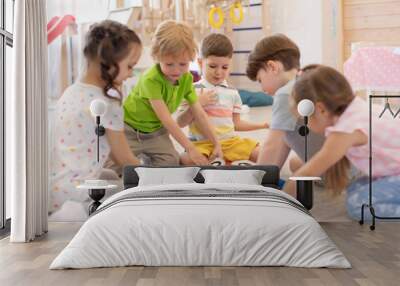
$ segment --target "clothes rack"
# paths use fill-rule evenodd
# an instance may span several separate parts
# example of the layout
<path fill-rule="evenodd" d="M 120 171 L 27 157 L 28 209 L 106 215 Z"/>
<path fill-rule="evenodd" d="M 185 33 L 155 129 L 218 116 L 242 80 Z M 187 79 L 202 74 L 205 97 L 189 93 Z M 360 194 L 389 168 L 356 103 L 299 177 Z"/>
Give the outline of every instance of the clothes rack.
<path fill-rule="evenodd" d="M 364 225 L 364 212 L 365 208 L 368 208 L 371 214 L 372 218 L 372 223 L 370 226 L 370 230 L 375 230 L 375 219 L 386 220 L 400 220 L 400 217 L 385 217 L 377 215 L 374 208 L 372 198 L 372 164 L 373 162 L 372 153 L 372 100 L 375 98 L 382 98 L 386 99 L 384 109 L 379 118 L 380 118 L 384 111 L 388 108 L 387 104 L 389 104 L 388 99 L 391 98 L 400 98 L 400 95 L 390 95 L 388 94 L 382 95 L 368 94 L 369 108 L 369 134 L 368 138 L 369 142 L 369 175 L 368 173 L 369 179 L 369 199 L 368 204 L 366 203 L 361 206 L 361 220 L 359 221 L 360 225 Z M 393 113 L 391 110 L 389 105 L 389 109 L 393 117 Z"/>

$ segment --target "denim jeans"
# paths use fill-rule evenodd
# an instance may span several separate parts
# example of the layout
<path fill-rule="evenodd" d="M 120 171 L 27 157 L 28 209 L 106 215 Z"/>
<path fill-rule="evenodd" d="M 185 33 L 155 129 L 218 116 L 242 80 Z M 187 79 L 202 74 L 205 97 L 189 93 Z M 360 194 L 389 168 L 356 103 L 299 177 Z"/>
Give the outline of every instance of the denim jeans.
<path fill-rule="evenodd" d="M 395 216 L 400 218 L 400 175 L 390 176 L 373 179 L 372 184 L 372 202 L 377 216 L 391 217 Z M 351 183 L 347 189 L 347 211 L 350 217 L 356 220 L 361 219 L 361 206 L 365 203 L 369 203 L 369 188 L 368 177 L 362 177 Z M 364 210 L 365 215 L 364 220 L 371 220 L 372 217 L 368 208 Z"/>

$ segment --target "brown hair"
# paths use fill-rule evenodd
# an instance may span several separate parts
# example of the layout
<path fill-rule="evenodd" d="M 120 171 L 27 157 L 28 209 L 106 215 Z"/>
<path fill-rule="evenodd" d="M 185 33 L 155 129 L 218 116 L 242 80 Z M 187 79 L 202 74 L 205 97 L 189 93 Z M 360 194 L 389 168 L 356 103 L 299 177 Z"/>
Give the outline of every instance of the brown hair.
<path fill-rule="evenodd" d="M 301 68 L 301 72 L 305 72 L 313 70 L 316 68 L 320 67 L 322 65 L 318 64 L 310 64 L 308 65 L 304 66 L 306 67 Z"/>
<path fill-rule="evenodd" d="M 260 69 L 265 68 L 266 62 L 272 60 L 281 62 L 283 64 L 285 71 L 293 69 L 299 69 L 300 65 L 300 51 L 297 45 L 291 40 L 286 36 L 282 34 L 277 34 L 263 38 L 257 43 L 255 47 L 252 51 L 249 56 L 248 61 L 246 72 L 248 77 L 252 80 L 256 80 L 257 74 Z"/>
<path fill-rule="evenodd" d="M 86 36 L 85 46 L 83 50 L 84 56 L 90 61 L 99 60 L 101 71 L 101 78 L 105 81 L 106 85 L 103 89 L 104 95 L 107 97 L 114 98 L 108 95 L 108 91 L 113 88 L 118 92 L 120 96 L 119 101 L 122 102 L 122 96 L 119 90 L 114 85 L 114 81 L 119 73 L 119 68 L 118 63 L 126 57 L 130 53 L 131 44 L 136 44 L 141 46 L 141 41 L 137 34 L 126 26 L 115 21 L 109 20 L 106 20 L 92 25 Z"/>
<path fill-rule="evenodd" d="M 350 85 L 344 76 L 333 68 L 321 65 L 307 70 L 297 81 L 293 89 L 292 98 L 295 104 L 299 103 L 303 99 L 308 99 L 315 103 L 320 102 L 324 104 L 330 114 L 338 116 L 342 114 L 354 98 L 354 94 Z M 330 168 L 326 173 L 326 177 L 327 187 L 332 190 L 335 194 L 339 194 L 347 185 L 349 180 L 349 170 L 350 166 L 348 158 L 344 157 Z"/>
<path fill-rule="evenodd" d="M 193 33 L 189 26 L 183 23 L 172 20 L 168 20 L 161 23 L 157 28 L 154 35 L 151 53 L 152 57 L 158 62 L 162 57 L 167 56 L 176 56 L 186 52 L 193 61 L 197 51 L 197 46 L 195 42 Z"/>
<path fill-rule="evenodd" d="M 204 38 L 201 45 L 201 57 L 204 58 L 211 56 L 232 58 L 233 52 L 233 46 L 229 38 L 223 34 L 217 33 L 211 33 Z"/>

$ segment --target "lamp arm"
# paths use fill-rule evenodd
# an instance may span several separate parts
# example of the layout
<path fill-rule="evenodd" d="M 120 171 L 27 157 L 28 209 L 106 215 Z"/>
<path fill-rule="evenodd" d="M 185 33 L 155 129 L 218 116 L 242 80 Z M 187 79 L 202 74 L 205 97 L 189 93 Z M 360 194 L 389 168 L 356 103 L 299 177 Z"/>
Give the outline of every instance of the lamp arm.
<path fill-rule="evenodd" d="M 308 121 L 308 117 L 305 117 L 304 120 L 306 130 L 305 135 L 305 152 L 304 156 L 305 162 L 306 163 L 308 159 L 308 153 L 307 155 L 308 151 L 308 139 L 307 141 L 308 134 L 309 132 L 307 124 L 308 124 L 307 121 Z"/>
<path fill-rule="evenodd" d="M 99 137 L 104 135 L 106 130 L 105 129 L 101 124 L 100 126 L 100 116 L 96 116 L 96 124 L 95 133 L 97 136 L 97 162 L 99 162 Z"/>

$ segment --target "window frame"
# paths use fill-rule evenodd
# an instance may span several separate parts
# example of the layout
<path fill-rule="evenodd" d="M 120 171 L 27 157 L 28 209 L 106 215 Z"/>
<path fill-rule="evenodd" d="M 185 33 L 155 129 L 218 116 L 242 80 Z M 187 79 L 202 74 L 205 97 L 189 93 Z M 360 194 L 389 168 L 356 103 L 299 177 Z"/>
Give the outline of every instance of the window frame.
<path fill-rule="evenodd" d="M 5 106 L 5 98 L 6 88 L 5 84 L 6 66 L 6 50 L 7 46 L 13 49 L 13 34 L 6 30 L 6 0 L 0 0 L 0 11 L 1 15 L 0 28 L 0 97 L 0 119 L 1 117 L 0 126 L 0 238 L 4 236 L 9 234 L 10 230 L 10 219 L 6 219 L 6 203 L 5 172 L 5 133 L 6 129 Z M 12 1 L 13 9 L 12 10 L 14 15 L 15 0 L 11 0 Z"/>

